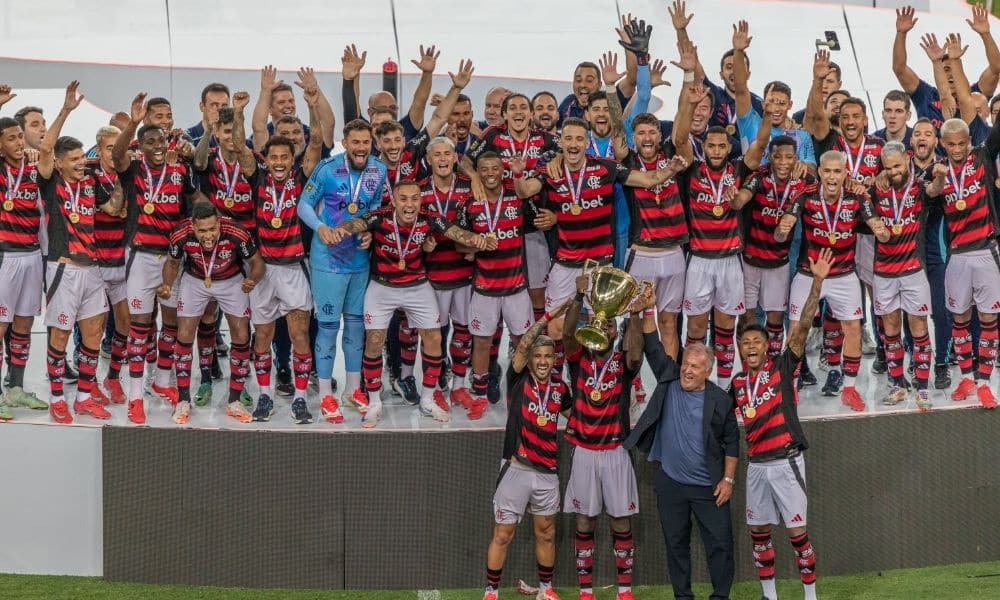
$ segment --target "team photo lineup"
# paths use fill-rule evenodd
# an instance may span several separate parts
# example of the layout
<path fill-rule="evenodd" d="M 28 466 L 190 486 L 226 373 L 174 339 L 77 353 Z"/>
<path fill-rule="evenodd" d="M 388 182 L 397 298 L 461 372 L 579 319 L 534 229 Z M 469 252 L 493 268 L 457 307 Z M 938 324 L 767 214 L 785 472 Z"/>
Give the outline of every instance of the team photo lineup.
<path fill-rule="evenodd" d="M 556 514 L 576 513 L 575 549 L 580 599 L 592 600 L 596 518 L 610 518 L 618 600 L 633 599 L 634 545 L 629 518 L 640 510 L 631 449 L 652 463 L 671 583 L 677 598 L 691 598 L 691 515 L 699 524 L 715 598 L 727 598 L 734 574 L 731 497 L 736 480 L 741 430 L 747 450 L 746 519 L 763 597 L 776 600 L 772 527 L 784 524 L 807 599 L 816 598 L 815 556 L 806 529 L 805 439 L 798 415 L 799 391 L 812 385 L 856 414 L 881 404 L 932 412 L 936 403 L 974 399 L 985 410 L 998 406 L 990 382 L 1000 343 L 1000 261 L 996 199 L 1000 184 L 1000 55 L 985 8 L 970 7 L 969 31 L 926 34 L 918 41 L 935 74 L 926 82 L 909 66 L 919 59 L 908 36 L 918 19 L 911 7 L 896 10 L 890 91 L 882 100 L 883 129 L 872 131 L 868 102 L 842 88 L 841 69 L 822 47 L 813 56 L 811 89 L 793 91 L 784 81 L 750 82 L 753 22 L 734 22 L 730 49 L 720 57 L 700 55 L 686 28 L 694 16 L 682 0 L 666 7 L 674 31 L 656 31 L 636 14 L 608 27 L 617 49 L 576 65 L 568 97 L 493 87 L 479 100 L 463 93 L 476 73 L 471 59 L 448 64 L 449 89 L 432 90 L 441 49 L 423 45 L 412 62 L 421 74 L 406 113 L 388 88 L 362 98 L 359 81 L 368 53 L 352 44 L 342 50 L 341 115 L 308 66 L 287 83 L 270 64 L 262 69 L 256 94 L 207 81 L 197 101 L 203 120 L 186 130 L 174 123 L 170 99 L 137 92 L 106 125 L 80 139 L 64 135 L 91 82 L 69 81 L 59 113 L 17 104 L 17 88 L 0 80 L 0 333 L 3 341 L 0 422 L 47 409 L 53 423 L 104 422 L 120 410 L 133 425 L 146 425 L 150 402 L 167 402 L 178 426 L 215 404 L 237 423 L 344 421 L 346 410 L 357 412 L 362 429 L 385 428 L 383 399 L 392 394 L 430 423 L 506 414 L 503 460 L 494 497 L 495 528 L 487 552 L 485 600 L 497 599 L 508 547 L 524 514 L 531 514 L 539 581 L 521 591 L 553 600 Z M 651 114 L 652 89 L 671 84 L 680 92 L 669 121 Z M 44 354 L 48 389 L 29 389 L 24 376 L 31 352 Z M 966 73 L 962 55 L 981 42 L 989 65 L 980 73 Z M 866 395 L 856 385 L 864 354 L 879 385 Z M 649 56 L 653 35 L 677 44 L 670 60 Z M 573 446 L 570 466 L 556 464 L 559 435 Z M 44 351 L 30 333 L 38 317 L 48 331 Z M 229 380 L 225 402 L 213 397 L 213 380 Z M 346 370 L 340 382 L 332 377 L 338 352 Z M 655 390 L 643 386 L 643 367 L 654 375 Z M 570 473 L 561 495 L 558 468 Z"/>

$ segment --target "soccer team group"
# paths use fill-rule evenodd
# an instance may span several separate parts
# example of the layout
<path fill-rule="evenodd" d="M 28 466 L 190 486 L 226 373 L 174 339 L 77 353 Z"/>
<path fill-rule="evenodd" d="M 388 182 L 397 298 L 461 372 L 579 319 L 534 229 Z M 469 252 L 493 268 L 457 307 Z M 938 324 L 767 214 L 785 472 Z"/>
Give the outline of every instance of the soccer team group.
<path fill-rule="evenodd" d="M 146 362 L 156 362 L 148 392 L 170 402 L 178 425 L 211 400 L 217 329 L 224 315 L 231 335 L 228 415 L 241 422 L 267 421 L 275 411 L 273 372 L 284 373 L 294 421 L 310 423 L 307 393 L 311 373 L 318 379 L 321 414 L 330 422 L 343 422 L 342 403 L 351 403 L 374 428 L 382 415 L 383 355 L 393 367 L 392 387 L 429 417 L 446 422 L 459 406 L 476 420 L 501 396 L 498 350 L 506 326 L 512 352 L 507 378 L 508 432 L 486 596 L 497 594 L 505 529 L 527 510 L 551 525 L 560 500 L 551 496 L 559 412 L 568 414 L 566 436 L 577 448 L 566 509 L 586 515 L 576 540 L 582 598 L 589 592 L 593 517 L 605 509 L 612 516 L 621 598 L 631 598 L 632 543 L 627 518 L 638 510 L 633 469 L 621 449 L 630 431 L 628 404 L 646 397 L 637 374 L 644 354 L 661 369 L 675 369 L 683 347 L 707 361 L 746 425 L 751 458 L 772 460 L 805 449 L 792 404 L 796 386 L 817 384 L 804 358 L 805 331 L 822 327 L 822 363 L 829 371 L 824 391 L 858 412 L 866 406 L 855 385 L 867 330 L 875 332 L 875 373 L 888 375 L 887 405 L 913 399 L 920 410 L 930 410 L 929 380 L 958 400 L 975 395 L 985 409 L 997 406 L 989 381 L 997 353 L 1000 282 L 995 195 L 1000 185 L 1000 96 L 990 100 L 1000 77 L 1000 55 L 984 11 L 975 8 L 968 25 L 982 39 L 989 65 L 972 85 L 962 67 L 962 37 L 925 35 L 920 44 L 933 64 L 934 84 L 922 81 L 907 64 L 906 36 L 916 21 L 912 8 L 898 10 L 892 66 L 900 87 L 883 98 L 884 129 L 869 133 L 866 103 L 841 87 L 841 71 L 825 51 L 816 52 L 805 109 L 793 114 L 791 88 L 781 81 L 767 82 L 761 98 L 750 92 L 749 25 L 738 22 L 720 65 L 720 86 L 709 81 L 686 27 L 692 16 L 678 1 L 669 10 L 677 38 L 680 95 L 674 120 L 662 121 L 648 112 L 652 88 L 666 84 L 666 64 L 649 56 L 650 26 L 629 16 L 615 30 L 626 53 L 623 72 L 613 51 L 575 68 L 570 96 L 490 89 L 482 122 L 474 120 L 472 101 L 462 93 L 474 73 L 471 61 L 461 61 L 445 94 L 430 93 L 438 52 L 427 47 L 414 62 L 422 76 L 404 117 L 389 90 L 370 95 L 365 116 L 359 108 L 359 76 L 367 55 L 350 46 L 343 53 L 343 152 L 333 155 L 335 115 L 311 68 L 297 72 L 308 123 L 298 117 L 294 90 L 266 66 L 247 127 L 250 94 L 213 82 L 200 95 L 201 122 L 186 130 L 174 128 L 170 100 L 141 93 L 88 143 L 61 133 L 82 99 L 80 82 L 70 82 L 61 111 L 47 123 L 41 108 L 26 106 L 0 119 L 0 321 L 8 372 L 0 419 L 12 420 L 15 407 L 49 410 L 54 422 L 70 423 L 74 414 L 106 420 L 110 404 L 126 404 L 130 422 L 145 423 Z M 572 334 L 587 315 L 590 264 L 618 266 L 646 285 L 632 303 L 628 328 L 608 320 L 608 350 L 583 348 Z M 23 387 L 33 319 L 41 313 L 44 295 L 49 402 Z M 72 410 L 64 397 L 68 342 L 75 334 L 78 380 Z M 347 371 L 340 401 L 331 380 L 338 335 Z M 539 553 L 540 597 L 553 598 L 550 567 Z M 808 593 L 814 594 L 814 563 L 799 557 Z M 111 358 L 103 383 L 96 376 L 103 342 Z M 256 402 L 243 387 L 252 371 L 261 390 Z M 17 96 L 10 86 L 0 85 L 0 108 Z M 733 378 L 738 337 L 745 371 Z M 962 376 L 953 388 L 948 360 L 956 360 Z M 194 357 L 201 372 L 200 386 L 191 394 Z M 413 375 L 419 346 L 422 372 L 419 389 Z"/>

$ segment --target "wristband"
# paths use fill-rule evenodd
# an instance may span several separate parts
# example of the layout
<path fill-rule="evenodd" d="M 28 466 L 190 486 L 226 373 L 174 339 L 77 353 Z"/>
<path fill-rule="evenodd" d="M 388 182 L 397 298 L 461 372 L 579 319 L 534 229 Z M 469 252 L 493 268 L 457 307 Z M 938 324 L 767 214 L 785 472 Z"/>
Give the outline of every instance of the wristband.
<path fill-rule="evenodd" d="M 521 172 L 515 172 L 512 174 L 512 178 L 516 180 L 517 179 L 521 179 L 525 176 L 523 171 Z"/>
<path fill-rule="evenodd" d="M 651 317 L 655 316 L 655 310 L 651 308 L 647 308 L 642 311 L 643 316 L 647 317 Z"/>
<path fill-rule="evenodd" d="M 550 313 L 549 312 L 545 312 L 542 317 L 541 319 L 545 321 L 551 321 L 552 319 L 552 317 Z"/>
<path fill-rule="evenodd" d="M 637 66 L 649 65 L 650 55 L 648 52 L 639 52 L 635 54 Z"/>
<path fill-rule="evenodd" d="M 685 71 L 683 75 L 683 82 L 686 83 L 693 83 L 694 81 L 694 71 Z"/>
<path fill-rule="evenodd" d="M 724 481 L 732 485 L 735 485 L 735 479 L 731 477 L 724 477 L 723 480 Z"/>

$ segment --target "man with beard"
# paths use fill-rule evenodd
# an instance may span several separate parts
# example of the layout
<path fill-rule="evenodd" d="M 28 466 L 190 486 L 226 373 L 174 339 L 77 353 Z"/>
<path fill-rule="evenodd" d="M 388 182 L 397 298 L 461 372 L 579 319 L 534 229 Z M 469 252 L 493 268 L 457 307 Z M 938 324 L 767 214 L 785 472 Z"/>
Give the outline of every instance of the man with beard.
<path fill-rule="evenodd" d="M 822 82 L 829 71 L 829 51 L 818 51 L 815 56 L 813 71 L 813 82 L 807 104 L 807 110 L 803 128 L 813 136 L 817 157 L 832 149 L 844 153 L 848 162 L 848 180 L 868 186 L 881 169 L 880 152 L 884 142 L 879 138 L 864 133 L 868 123 L 865 102 L 858 98 L 848 98 L 840 103 L 838 122 L 839 131 L 832 126 L 831 121 L 821 103 Z M 862 222 L 857 234 L 856 263 L 858 276 L 869 297 L 873 280 L 874 238 Z M 876 338 L 873 342 L 864 321 L 863 314 L 861 331 L 862 353 L 876 353 L 876 363 L 873 367 L 873 372 L 884 373 L 884 348 L 882 342 L 883 328 L 879 317 L 875 316 Z M 839 337 L 834 324 L 827 318 L 824 327 L 825 338 L 831 342 L 831 347 L 826 349 L 829 367 L 840 363 Z M 835 396 L 842 384 L 840 372 L 832 367 L 822 392 L 826 395 Z M 847 375 L 848 356 L 844 355 L 844 374 Z M 864 292 L 861 305 L 865 306 Z M 854 363 L 851 355 L 852 370 Z"/>
<path fill-rule="evenodd" d="M 586 111 L 590 101 L 591 96 L 600 90 L 602 83 L 602 71 L 598 65 L 589 61 L 578 63 L 574 71 L 572 87 L 573 92 L 565 97 L 559 105 L 558 109 L 559 117 L 559 127 L 561 128 L 567 118 L 585 118 Z M 623 106 L 627 104 L 630 98 L 617 91 L 619 101 Z M 630 77 L 634 80 L 634 72 L 630 74 L 626 72 L 626 77 Z M 603 82 L 608 85 L 615 82 Z"/>
<path fill-rule="evenodd" d="M 885 351 L 891 385 L 889 393 L 883 401 L 885 405 L 894 405 L 906 399 L 909 384 L 903 376 L 905 351 L 902 340 L 902 312 L 906 313 L 914 341 L 913 362 L 915 366 L 917 395 L 916 404 L 921 411 L 930 410 L 931 402 L 927 388 L 931 361 L 931 348 L 926 319 L 931 310 L 931 295 L 922 260 L 923 227 L 928 206 L 921 181 L 909 169 L 909 158 L 901 142 L 889 142 L 882 149 L 883 174 L 880 178 L 888 187 L 872 186 L 869 192 L 871 199 L 863 203 L 862 210 L 866 219 L 879 218 L 890 233 L 889 240 L 876 242 L 874 268 L 874 306 L 876 314 L 883 317 Z"/>
<path fill-rule="evenodd" d="M 296 103 L 292 87 L 277 78 L 277 71 L 273 66 L 269 65 L 261 69 L 261 80 L 260 93 L 252 114 L 252 145 L 255 151 L 261 151 L 264 145 L 271 135 L 282 134 L 277 131 L 278 123 L 291 117 L 297 120 Z M 335 114 L 326 96 L 322 92 L 312 68 L 306 67 L 298 69 L 296 85 L 303 90 L 312 89 L 319 91 L 314 111 L 320 125 L 318 129 L 311 126 L 302 125 L 303 150 L 310 141 L 312 132 L 317 131 L 321 134 L 324 156 L 328 154 L 334 143 Z"/>
<path fill-rule="evenodd" d="M 473 118 L 473 113 L 471 99 L 464 94 L 460 94 L 449 116 L 445 133 L 455 144 L 456 158 L 460 161 L 470 147 L 474 144 L 478 137 L 470 132 Z"/>
<path fill-rule="evenodd" d="M 741 134 L 738 130 L 734 72 L 735 51 L 731 49 L 724 53 L 720 62 L 719 76 L 723 83 L 723 88 L 706 79 L 703 65 L 699 61 L 695 74 L 695 80 L 704 81 L 713 98 L 712 104 L 714 111 L 707 125 L 722 127 L 728 135 L 740 138 Z M 686 3 L 682 0 L 674 0 L 668 11 L 677 36 L 679 45 L 690 41 L 686 28 L 693 17 L 693 13 L 686 14 Z M 759 114 L 763 113 L 762 99 L 758 96 L 751 94 L 751 103 L 753 110 Z M 749 57 L 743 54 L 748 80 L 750 71 Z"/>
<path fill-rule="evenodd" d="M 957 388 L 951 394 L 952 400 L 964 400 L 975 390 L 982 407 L 990 409 L 998 406 L 989 384 L 997 354 L 998 341 L 997 314 L 1000 310 L 1000 273 L 997 266 L 997 230 L 995 209 L 991 198 L 990 179 L 998 176 L 992 163 L 1000 149 L 1000 121 L 995 123 L 984 145 L 971 149 L 969 127 L 960 119 L 950 119 L 941 126 L 941 141 L 947 156 L 945 161 L 935 164 L 932 171 L 934 178 L 925 191 L 927 196 L 943 205 L 944 220 L 948 229 L 950 255 L 947 263 L 945 284 L 948 307 L 953 314 L 952 338 L 962 377 Z M 977 308 L 980 325 L 980 339 L 978 355 L 974 361 L 971 335 L 969 329 L 973 307 Z M 974 364 L 979 364 L 973 379 Z"/>
<path fill-rule="evenodd" d="M 782 217 L 775 232 L 775 242 L 782 243 L 786 241 L 797 221 L 801 220 L 803 228 L 803 247 L 789 294 L 789 320 L 792 331 L 800 320 L 812 320 L 813 313 L 805 311 L 813 280 L 810 266 L 822 258 L 828 248 L 832 253 L 832 267 L 822 286 L 821 297 L 826 300 L 833 317 L 839 321 L 844 333 L 844 378 L 840 401 L 854 411 L 865 411 L 865 404 L 855 385 L 861 357 L 860 322 L 862 315 L 861 289 L 855 270 L 856 232 L 864 222 L 861 211 L 866 197 L 847 190 L 844 183 L 850 179 L 847 156 L 833 149 L 820 156 L 818 168 L 819 188 L 801 194 Z M 867 224 L 884 243 L 890 234 L 879 219 L 869 218 Z"/>
<path fill-rule="evenodd" d="M 908 126 L 908 122 L 911 117 L 910 98 L 906 93 L 900 90 L 891 90 L 886 95 L 883 101 L 883 110 L 882 115 L 885 127 L 873 133 L 873 135 L 887 142 L 892 141 L 901 142 L 905 147 L 910 145 L 910 137 L 913 130 Z"/>
<path fill-rule="evenodd" d="M 568 301 L 531 326 L 515 348 L 507 374 L 508 417 L 505 430 L 502 467 L 497 481 L 493 504 L 496 523 L 487 553 L 486 584 L 482 600 L 498 600 L 500 582 L 509 547 L 525 510 L 532 514 L 539 582 L 538 600 L 559 600 L 552 586 L 555 557 L 555 518 L 560 508 L 557 469 L 557 427 L 559 414 L 571 408 L 572 396 L 554 369 L 555 356 L 553 339 L 542 334 L 551 318 L 562 317 L 569 305 Z"/>
<path fill-rule="evenodd" d="M 364 334 L 364 296 L 368 283 L 370 235 L 352 236 L 331 244 L 330 239 L 314 235 L 311 242 L 310 261 L 310 281 L 319 329 L 316 339 L 314 357 L 316 364 L 322 413 L 327 421 L 337 423 L 344 422 L 337 398 L 333 394 L 331 379 L 336 350 L 336 342 L 342 315 L 344 320 L 343 348 L 347 382 L 344 397 L 351 401 L 357 396 L 353 391 L 360 388 Z M 344 126 L 342 144 L 346 152 L 321 162 L 313 172 L 299 200 L 296 211 L 304 223 L 315 232 L 324 231 L 379 207 L 386 182 L 386 166 L 371 155 L 372 143 L 370 127 L 366 121 L 355 119 Z"/>
<path fill-rule="evenodd" d="M 559 116 L 557 99 L 551 92 L 545 91 L 537 92 L 531 99 L 532 119 L 532 127 L 558 138 L 558 124 Z"/>
<path fill-rule="evenodd" d="M 630 432 L 630 383 L 637 376 L 642 365 L 643 349 L 642 327 L 638 312 L 632 311 L 625 327 L 622 343 L 618 345 L 618 320 L 613 315 L 607 319 L 603 331 L 609 343 L 604 351 L 595 351 L 581 345 L 574 336 L 580 320 L 584 297 L 590 286 L 589 273 L 576 277 L 576 293 L 566 312 L 562 331 L 573 397 L 566 428 L 566 438 L 574 447 L 570 476 L 566 489 L 563 511 L 576 513 L 576 545 L 577 572 L 581 600 L 593 600 L 592 576 L 596 519 L 603 511 L 610 517 L 618 587 L 617 600 L 634 600 L 631 591 L 634 551 L 630 517 L 638 512 L 638 493 L 634 469 L 624 443 Z M 649 295 L 650 289 L 644 289 L 642 294 Z"/>
<path fill-rule="evenodd" d="M 751 534 L 753 559 L 762 588 L 763 600 L 778 599 L 775 583 L 775 551 L 772 544 L 771 533 L 773 526 L 784 520 L 790 542 L 794 549 L 806 600 L 816 600 L 815 554 L 808 536 L 804 452 L 808 447 L 797 413 L 798 396 L 794 386 L 795 371 L 805 351 L 805 342 L 812 319 L 793 322 L 786 349 L 777 357 L 769 356 L 770 335 L 759 325 L 751 323 L 741 331 L 739 342 L 741 358 L 745 367 L 734 379 L 731 390 L 737 411 L 743 417 L 749 461 L 747 472 L 746 515 Z M 834 261 L 834 248 L 825 248 L 808 258 L 810 284 L 802 309 L 803 314 L 815 314 Z"/>
<path fill-rule="evenodd" d="M 166 162 L 167 146 L 165 132 L 155 125 L 143 125 L 136 134 L 136 128 L 146 115 L 145 93 L 140 93 L 132 101 L 129 124 L 118 138 L 112 152 L 114 166 L 122 185 L 131 232 L 131 251 L 126 268 L 127 289 L 131 321 L 128 344 L 130 380 L 128 415 L 131 422 L 138 424 L 145 423 L 142 383 L 144 365 L 153 324 L 154 303 L 158 303 L 162 324 L 158 345 L 157 371 L 151 390 L 172 404 L 177 404 L 178 390 L 170 384 L 170 373 L 174 365 L 174 348 L 177 332 L 177 296 L 172 292 L 163 297 L 159 292 L 163 282 L 162 267 L 170 245 L 170 234 L 188 212 L 189 203 L 204 197 L 195 188 L 189 169 L 182 163 Z M 143 159 L 129 158 L 128 147 L 133 135 L 138 138 Z"/>
<path fill-rule="evenodd" d="M 190 379 L 192 360 L 191 350 L 199 322 L 209 302 L 213 300 L 219 305 L 229 325 L 231 340 L 229 393 L 226 414 L 242 423 L 252 422 L 253 414 L 239 401 L 250 369 L 249 322 L 250 309 L 248 295 L 265 276 L 266 267 L 250 234 L 230 218 L 222 216 L 212 203 L 198 203 L 192 208 L 191 217 L 181 222 L 170 236 L 169 256 L 162 268 L 162 283 L 156 290 L 161 299 L 170 298 L 177 283 L 177 383 L 178 399 L 171 419 L 180 426 L 188 422 L 191 410 Z"/>

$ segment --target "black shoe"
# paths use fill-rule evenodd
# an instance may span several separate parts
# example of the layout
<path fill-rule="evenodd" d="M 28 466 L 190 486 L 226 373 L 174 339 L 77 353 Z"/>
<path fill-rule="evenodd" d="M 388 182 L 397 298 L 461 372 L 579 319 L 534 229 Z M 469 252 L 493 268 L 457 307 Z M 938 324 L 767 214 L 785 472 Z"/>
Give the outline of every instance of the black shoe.
<path fill-rule="evenodd" d="M 293 419 L 296 424 L 307 424 L 312 423 L 313 419 L 307 408 L 306 402 L 304 398 L 299 398 L 294 400 L 291 407 Z"/>
<path fill-rule="evenodd" d="M 934 385 L 935 389 L 943 390 L 951 387 L 952 382 L 950 374 L 950 368 L 948 364 L 934 364 Z"/>
<path fill-rule="evenodd" d="M 221 380 L 223 376 L 219 360 L 219 356 L 217 352 L 213 357 L 210 374 L 213 380 Z"/>
<path fill-rule="evenodd" d="M 951 366 L 956 366 L 958 363 L 958 359 L 955 353 L 953 348 L 950 348 L 948 355 L 948 364 Z"/>
<path fill-rule="evenodd" d="M 830 397 L 839 396 L 843 382 L 843 378 L 839 370 L 835 369 L 831 369 L 828 373 L 826 381 L 821 391 L 822 395 Z"/>
<path fill-rule="evenodd" d="M 274 411 L 274 405 L 272 399 L 266 394 L 261 394 L 258 400 L 257 406 L 253 412 L 253 420 L 261 422 L 268 421 L 273 413 Z"/>
<path fill-rule="evenodd" d="M 442 390 L 446 390 L 450 389 L 452 377 L 451 363 L 449 359 L 445 358 L 442 362 L 441 370 L 438 381 L 438 389 Z"/>
<path fill-rule="evenodd" d="M 282 368 L 278 368 L 277 373 L 275 390 L 277 395 L 284 397 L 291 397 L 294 393 L 294 387 L 291 375 L 290 370 Z"/>
<path fill-rule="evenodd" d="M 498 403 L 500 399 L 500 368 L 497 363 L 493 363 L 490 367 L 487 391 L 487 400 L 492 404 Z"/>
<path fill-rule="evenodd" d="M 887 373 L 888 369 L 887 362 L 882 358 L 876 357 L 873 362 L 871 368 L 871 373 L 881 375 Z"/>
<path fill-rule="evenodd" d="M 411 375 L 397 380 L 397 384 L 405 401 L 412 405 L 418 404 L 420 400 L 420 396 L 418 392 L 414 376 Z"/>

